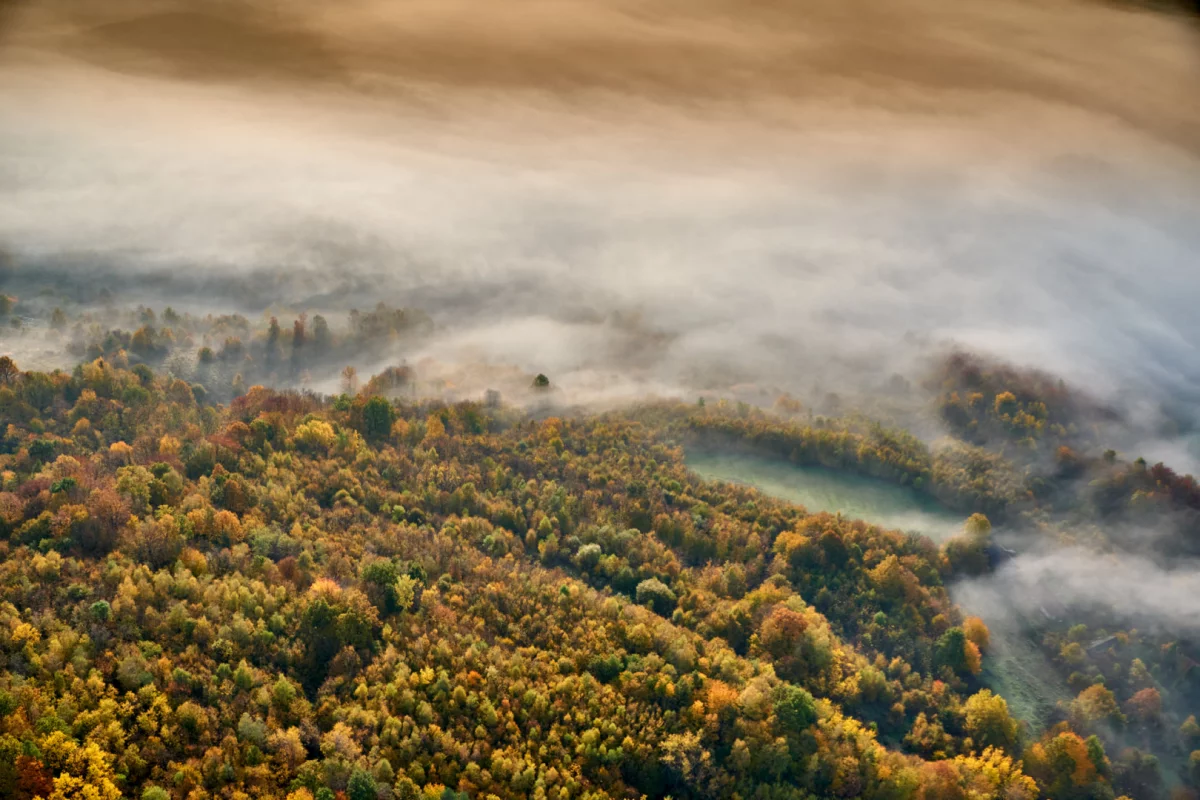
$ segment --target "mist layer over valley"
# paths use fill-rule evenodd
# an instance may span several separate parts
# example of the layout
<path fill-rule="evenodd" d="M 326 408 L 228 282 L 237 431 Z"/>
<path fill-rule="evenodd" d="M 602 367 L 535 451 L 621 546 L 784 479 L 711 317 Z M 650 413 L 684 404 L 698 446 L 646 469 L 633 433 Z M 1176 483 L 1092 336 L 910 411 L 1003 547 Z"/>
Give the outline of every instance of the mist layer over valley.
<path fill-rule="evenodd" d="M 0 242 L 10 255 L 10 293 L 52 285 L 86 305 L 104 288 L 151 307 L 208 312 L 314 311 L 336 316 L 383 301 L 429 313 L 438 333 L 361 370 L 429 356 L 460 367 L 488 363 L 548 374 L 573 400 L 616 399 L 753 385 L 803 394 L 860 391 L 917 371 L 915 359 L 953 342 L 1060 373 L 1156 424 L 1161 402 L 1194 397 L 1195 257 L 1200 248 L 1200 113 L 1193 102 L 1197 33 L 1186 18 L 1095 5 L 952 7 L 926 2 L 855 8 L 841 4 L 771 5 L 736 10 L 723 4 L 526 3 L 485 11 L 469 4 L 237 5 L 106 4 L 105 10 L 64 2 L 17 5 L 6 20 L 0 103 Z M 479 392 L 490 379 L 459 375 L 457 383 Z M 29 342 L 4 345 L 19 358 Z"/>

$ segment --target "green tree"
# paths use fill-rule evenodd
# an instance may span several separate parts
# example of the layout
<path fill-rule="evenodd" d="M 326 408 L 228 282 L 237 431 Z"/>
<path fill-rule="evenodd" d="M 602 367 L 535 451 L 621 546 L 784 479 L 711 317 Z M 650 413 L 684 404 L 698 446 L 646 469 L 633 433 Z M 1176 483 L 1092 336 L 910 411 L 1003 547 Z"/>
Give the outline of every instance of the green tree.
<path fill-rule="evenodd" d="M 936 667 L 947 667 L 957 675 L 967 674 L 969 670 L 966 654 L 966 637 L 964 631 L 957 626 L 946 631 L 938 640 L 935 647 L 934 659 Z"/>
<path fill-rule="evenodd" d="M 395 410 L 390 402 L 386 398 L 379 396 L 373 396 L 365 404 L 363 408 L 363 433 L 370 440 L 377 441 L 385 438 L 390 434 L 392 425 L 395 420 Z"/>
<path fill-rule="evenodd" d="M 785 735 L 796 735 L 806 730 L 816 722 L 817 716 L 814 698 L 807 690 L 789 683 L 784 683 L 775 691 L 774 711 L 779 730 Z"/>
<path fill-rule="evenodd" d="M 92 604 L 89 609 L 91 614 L 94 619 L 100 622 L 107 622 L 111 614 L 111 609 L 110 605 L 107 601 L 101 600 Z"/>
<path fill-rule="evenodd" d="M 305 646 L 304 671 L 308 688 L 315 689 L 325 677 L 335 656 L 344 648 L 349 647 L 358 650 L 368 649 L 374 639 L 377 622 L 374 611 L 359 594 L 360 603 L 347 602 L 342 598 L 320 595 L 310 600 L 303 612 L 297 634 Z"/>
<path fill-rule="evenodd" d="M 374 776 L 366 770 L 356 766 L 350 776 L 347 786 L 347 795 L 350 800 L 376 800 L 378 792 L 378 785 Z"/>
<path fill-rule="evenodd" d="M 668 615 L 674 610 L 677 598 L 673 591 L 661 581 L 656 578 L 650 578 L 640 582 L 637 586 L 635 596 L 638 603 L 649 607 L 657 613 L 664 616 Z"/>

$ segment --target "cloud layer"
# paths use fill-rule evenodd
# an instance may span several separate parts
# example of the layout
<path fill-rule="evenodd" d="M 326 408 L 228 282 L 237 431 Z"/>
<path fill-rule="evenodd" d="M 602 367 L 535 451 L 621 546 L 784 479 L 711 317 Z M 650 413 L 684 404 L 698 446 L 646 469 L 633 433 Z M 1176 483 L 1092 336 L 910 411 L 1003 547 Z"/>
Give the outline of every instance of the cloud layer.
<path fill-rule="evenodd" d="M 381 300 L 430 310 L 442 332 L 424 351 L 397 355 L 549 372 L 565 388 L 622 397 L 752 383 L 797 391 L 870 389 L 949 340 L 1063 373 L 1149 417 L 1169 397 L 1190 404 L 1200 384 L 1192 297 L 1200 296 L 1200 169 L 1196 162 L 1200 112 L 1189 103 L 1192 30 L 1177 20 L 1080 4 L 1049 11 L 1006 2 L 981 12 L 926 1 L 897 4 L 871 25 L 843 4 L 811 4 L 803 27 L 777 4 L 737 16 L 728 4 L 524 3 L 520 17 L 465 4 L 351 3 L 333 13 L 299 3 L 287 18 L 259 7 L 214 4 L 202 16 L 174 5 L 115 4 L 99 19 L 62 0 L 25 8 L 0 64 L 0 244 L 15 255 L 18 281 L 50 280 L 67 287 L 108 286 L 142 302 L 209 308 L 307 307 L 335 312 Z M 1114 52 L 1100 53 L 1093 42 L 1110 34 Z M 191 49 L 171 46 L 182 25 Z"/>

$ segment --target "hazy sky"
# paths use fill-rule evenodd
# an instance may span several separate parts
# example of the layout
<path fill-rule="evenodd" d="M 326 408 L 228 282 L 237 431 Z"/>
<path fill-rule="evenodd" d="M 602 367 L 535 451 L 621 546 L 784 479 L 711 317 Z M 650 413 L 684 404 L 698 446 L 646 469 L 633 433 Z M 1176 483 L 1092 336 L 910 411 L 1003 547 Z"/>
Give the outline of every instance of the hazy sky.
<path fill-rule="evenodd" d="M 1196 103 L 1197 29 L 1186 19 L 1085 2 L 765 2 L 747 6 L 730 0 L 272 3 L 62 3 L 15 5 L 0 40 L 0 246 L 14 254 L 19 275 L 124 288 L 148 302 L 260 311 L 271 304 L 334 310 L 386 301 L 430 310 L 442 331 L 424 353 L 448 362 L 504 364 L 549 373 L 563 387 L 618 395 L 753 382 L 799 390 L 880 384 L 929 347 L 953 341 L 1065 374 L 1136 408 L 1200 388 L 1195 299 L 1200 296 L 1200 103 Z"/>

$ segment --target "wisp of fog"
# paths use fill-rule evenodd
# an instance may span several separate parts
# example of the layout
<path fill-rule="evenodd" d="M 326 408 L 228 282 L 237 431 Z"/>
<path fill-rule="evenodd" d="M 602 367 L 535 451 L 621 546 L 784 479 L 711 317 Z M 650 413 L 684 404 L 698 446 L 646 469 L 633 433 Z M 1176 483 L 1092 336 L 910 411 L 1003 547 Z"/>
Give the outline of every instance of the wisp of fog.
<path fill-rule="evenodd" d="M 986 578 L 957 584 L 953 590 L 956 601 L 985 615 L 990 624 L 1018 624 L 1022 618 L 1037 621 L 1042 615 L 1053 616 L 1061 614 L 1066 607 L 1109 620 L 1119 620 L 1136 627 L 1194 634 L 1200 629 L 1200 572 L 1193 563 L 1182 563 L 1166 568 L 1149 560 L 1128 554 L 1106 556 L 1081 548 L 1067 548 L 1048 552 L 1023 554 Z"/>

